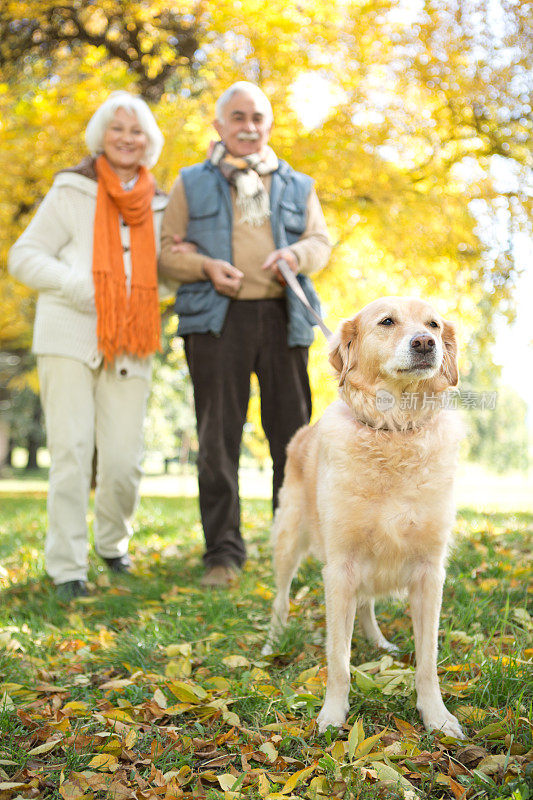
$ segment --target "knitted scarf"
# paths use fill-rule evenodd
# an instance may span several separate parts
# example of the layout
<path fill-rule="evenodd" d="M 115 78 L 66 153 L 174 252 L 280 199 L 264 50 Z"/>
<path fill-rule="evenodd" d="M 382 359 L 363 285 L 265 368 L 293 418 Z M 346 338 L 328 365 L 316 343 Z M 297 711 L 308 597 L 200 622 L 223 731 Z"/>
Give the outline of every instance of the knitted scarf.
<path fill-rule="evenodd" d="M 160 317 L 158 297 L 156 248 L 151 203 L 155 190 L 154 178 L 145 167 L 141 166 L 136 184 L 129 192 L 123 188 L 118 177 L 103 154 L 96 159 L 98 182 L 93 244 L 93 275 L 97 316 L 97 333 L 99 349 L 103 353 L 106 365 L 112 362 L 121 352 L 145 358 L 158 349 L 160 338 Z M 129 298 L 127 292 L 119 224 L 119 213 L 130 228 L 131 262 L 131 277 Z"/>
<path fill-rule="evenodd" d="M 270 215 L 269 198 L 260 176 L 274 172 L 278 166 L 278 159 L 270 147 L 265 148 L 264 155 L 254 154 L 243 157 L 235 157 L 228 153 L 223 142 L 216 142 L 210 159 L 211 163 L 218 167 L 228 182 L 235 187 L 237 195 L 236 204 L 241 213 L 241 220 L 254 226 L 261 226 Z"/>

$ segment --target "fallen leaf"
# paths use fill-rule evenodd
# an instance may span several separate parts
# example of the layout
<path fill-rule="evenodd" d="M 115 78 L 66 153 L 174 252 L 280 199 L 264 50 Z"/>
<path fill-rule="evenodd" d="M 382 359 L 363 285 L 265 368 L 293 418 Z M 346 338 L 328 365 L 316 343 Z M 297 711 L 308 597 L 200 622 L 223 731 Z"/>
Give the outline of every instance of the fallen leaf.
<path fill-rule="evenodd" d="M 89 762 L 87 766 L 91 769 L 94 769 L 106 772 L 114 772 L 118 767 L 118 761 L 117 757 L 111 754 L 103 753 L 93 757 Z"/>
<path fill-rule="evenodd" d="M 225 791 L 231 791 L 237 780 L 236 776 L 230 773 L 225 774 L 217 775 L 217 779 L 221 787 Z"/>
<path fill-rule="evenodd" d="M 224 663 L 227 667 L 231 669 L 245 667 L 250 667 L 250 661 L 246 657 L 239 655 L 231 655 L 222 659 L 222 663 Z"/>
<path fill-rule="evenodd" d="M 27 755 L 32 756 L 48 752 L 52 750 L 62 742 L 62 739 L 55 739 L 57 740 L 50 741 L 35 747 L 28 751 Z"/>
<path fill-rule="evenodd" d="M 267 758 L 270 763 L 274 763 L 278 757 L 278 752 L 274 746 L 269 740 L 261 745 L 258 749 L 261 752 L 265 754 Z"/>

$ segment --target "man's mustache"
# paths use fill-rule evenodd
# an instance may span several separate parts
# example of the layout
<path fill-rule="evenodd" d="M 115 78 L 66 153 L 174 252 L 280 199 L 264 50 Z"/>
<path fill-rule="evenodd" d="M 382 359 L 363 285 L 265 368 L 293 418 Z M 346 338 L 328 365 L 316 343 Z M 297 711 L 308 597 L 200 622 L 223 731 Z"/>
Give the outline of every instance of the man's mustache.
<path fill-rule="evenodd" d="M 250 133 L 242 132 L 238 134 L 237 135 L 238 140 L 249 141 L 255 141 L 259 139 L 259 134 L 257 133 Z"/>

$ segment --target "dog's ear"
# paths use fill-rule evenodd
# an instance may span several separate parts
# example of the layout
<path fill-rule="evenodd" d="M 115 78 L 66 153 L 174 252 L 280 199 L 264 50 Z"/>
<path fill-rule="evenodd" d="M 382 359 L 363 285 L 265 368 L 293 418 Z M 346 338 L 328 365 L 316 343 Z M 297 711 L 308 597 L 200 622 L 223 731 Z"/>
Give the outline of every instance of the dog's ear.
<path fill-rule="evenodd" d="M 329 361 L 339 374 L 339 386 L 343 385 L 348 371 L 356 365 L 355 358 L 355 346 L 358 330 L 357 316 L 356 318 L 342 322 L 331 338 L 330 343 Z"/>
<path fill-rule="evenodd" d="M 453 324 L 443 319 L 443 332 L 442 336 L 443 346 L 443 359 L 441 369 L 441 374 L 447 382 L 447 386 L 457 386 L 458 380 L 457 347 L 457 342 L 455 330 Z"/>

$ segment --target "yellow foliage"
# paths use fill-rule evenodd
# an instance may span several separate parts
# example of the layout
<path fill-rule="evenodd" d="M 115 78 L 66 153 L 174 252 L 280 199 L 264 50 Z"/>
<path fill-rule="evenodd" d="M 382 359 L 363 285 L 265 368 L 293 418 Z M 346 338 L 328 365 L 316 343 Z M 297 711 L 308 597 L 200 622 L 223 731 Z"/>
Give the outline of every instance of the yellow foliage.
<path fill-rule="evenodd" d="M 153 110 L 165 137 L 165 149 L 154 171 L 162 188 L 169 190 L 180 168 L 204 158 L 211 140 L 215 98 L 235 79 L 256 80 L 271 98 L 275 115 L 271 144 L 279 155 L 314 178 L 335 243 L 330 264 L 316 280 L 329 327 L 381 294 L 421 294 L 436 302 L 438 310 L 459 322 L 463 342 L 478 328 L 489 338 L 492 311 L 508 302 L 513 283 L 512 251 L 504 248 L 495 257 L 493 244 L 481 234 L 471 201 L 481 202 L 489 224 L 496 217 L 495 200 L 516 229 L 528 229 L 532 202 L 517 190 L 513 199 L 499 198 L 490 173 L 492 155 L 512 157 L 520 181 L 526 176 L 532 131 L 518 91 L 513 95 L 513 76 L 527 72 L 528 52 L 520 3 L 514 8 L 515 30 L 493 46 L 514 48 L 514 65 L 504 68 L 486 53 L 485 69 L 471 70 L 473 56 L 480 53 L 474 27 L 462 26 L 444 8 L 419 19 L 395 13 L 395 3 L 384 0 L 313 0 L 291 5 L 282 0 L 249 0 L 243 5 L 230 0 L 185 0 L 175 12 L 162 0 L 150 2 L 109 0 L 95 4 L 80 0 L 76 12 L 90 35 L 108 37 L 97 47 L 86 38 L 71 39 L 73 6 L 62 19 L 63 38 L 51 43 L 54 56 L 43 58 L 37 49 L 0 72 L 0 347 L 29 347 L 33 310 L 32 295 L 5 274 L 7 251 L 50 186 L 56 171 L 75 163 L 85 154 L 83 135 L 89 117 L 111 90 L 140 86 L 161 98 Z M 325 344 L 320 335 L 312 350 L 310 368 L 316 414 L 336 395 L 329 373 Z M 55 0 L 9 0 L 4 3 L 6 18 L 37 20 L 45 37 Z M 121 59 L 115 46 L 137 31 L 139 64 L 128 63 L 131 41 Z M 194 33 L 198 44 L 194 54 L 182 47 L 171 27 L 178 19 L 183 35 Z M 311 87 L 305 102 L 293 91 L 302 79 Z M 259 403 L 253 391 L 250 417 L 259 427 Z M 266 442 L 252 438 L 257 457 L 266 455 Z M 505 110 L 508 127 L 502 139 L 499 109 Z"/>

